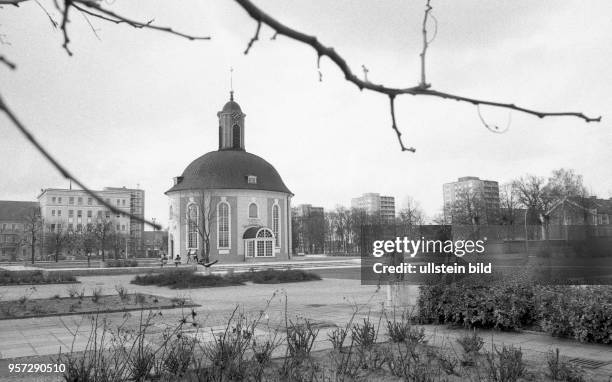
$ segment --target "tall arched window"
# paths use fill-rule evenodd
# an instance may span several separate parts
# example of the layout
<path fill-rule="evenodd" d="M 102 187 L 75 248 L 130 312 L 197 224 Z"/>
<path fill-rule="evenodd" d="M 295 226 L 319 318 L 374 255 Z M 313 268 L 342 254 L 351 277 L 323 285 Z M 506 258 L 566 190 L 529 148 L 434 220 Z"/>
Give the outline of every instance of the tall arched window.
<path fill-rule="evenodd" d="M 234 125 L 233 128 L 233 135 L 232 133 L 233 141 L 233 148 L 237 149 L 241 148 L 241 144 L 240 127 L 239 125 Z"/>
<path fill-rule="evenodd" d="M 258 207 L 256 203 L 250 203 L 249 208 L 249 218 L 258 218 Z"/>
<path fill-rule="evenodd" d="M 280 247 L 280 208 L 278 204 L 274 204 L 272 210 L 272 225 L 274 237 L 275 245 L 277 248 Z"/>
<path fill-rule="evenodd" d="M 199 234 L 198 230 L 199 218 L 199 213 L 197 205 L 193 204 L 189 204 L 187 211 L 187 220 L 188 218 L 187 224 L 188 228 L 187 249 L 198 249 L 198 239 Z"/>
<path fill-rule="evenodd" d="M 230 208 L 228 202 L 222 202 L 218 204 L 217 211 L 218 221 L 217 228 L 218 248 L 230 248 Z"/>

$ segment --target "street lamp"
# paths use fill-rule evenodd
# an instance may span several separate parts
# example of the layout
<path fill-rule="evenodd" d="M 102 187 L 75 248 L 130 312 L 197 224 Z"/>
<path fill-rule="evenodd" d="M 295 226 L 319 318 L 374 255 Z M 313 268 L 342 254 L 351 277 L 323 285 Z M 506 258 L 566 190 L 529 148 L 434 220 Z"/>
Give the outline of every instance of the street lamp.
<path fill-rule="evenodd" d="M 527 216 L 529 209 L 530 208 L 526 208 L 524 216 L 524 220 L 525 238 L 525 253 L 527 258 L 529 257 L 528 250 L 528 239 L 527 220 Z"/>

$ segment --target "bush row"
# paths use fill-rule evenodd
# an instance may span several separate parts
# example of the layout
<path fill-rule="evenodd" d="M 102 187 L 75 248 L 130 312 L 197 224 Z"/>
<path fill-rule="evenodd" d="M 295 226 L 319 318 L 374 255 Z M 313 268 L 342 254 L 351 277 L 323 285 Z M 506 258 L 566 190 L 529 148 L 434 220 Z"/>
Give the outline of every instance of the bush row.
<path fill-rule="evenodd" d="M 148 285 L 167 286 L 174 289 L 181 289 L 207 287 L 216 287 L 236 285 L 242 285 L 249 280 L 254 283 L 267 284 L 271 284 L 317 280 L 321 280 L 318 275 L 308 272 L 300 270 L 275 270 L 270 269 L 263 271 L 222 275 L 207 275 L 199 274 L 191 270 L 175 270 L 162 273 L 152 273 L 145 275 L 136 276 L 131 282 L 139 285 Z"/>
<path fill-rule="evenodd" d="M 53 283 L 76 282 L 76 278 L 72 275 L 59 272 L 50 272 L 45 275 L 42 271 L 24 272 L 20 272 L 0 271 L 0 285 L 30 284 L 49 284 Z"/>
<path fill-rule="evenodd" d="M 137 267 L 138 265 L 138 261 L 134 259 L 118 259 L 116 260 L 108 260 L 105 262 L 105 266 L 108 267 Z"/>
<path fill-rule="evenodd" d="M 471 328 L 490 328 L 502 330 L 518 330 L 528 328 L 538 328 L 554 336 L 573 338 L 583 342 L 612 343 L 612 286 L 543 286 L 525 281 L 497 281 L 490 283 L 485 280 L 480 282 L 472 280 L 453 283 L 421 286 L 418 302 L 420 320 L 426 323 L 449 324 L 460 325 Z"/>

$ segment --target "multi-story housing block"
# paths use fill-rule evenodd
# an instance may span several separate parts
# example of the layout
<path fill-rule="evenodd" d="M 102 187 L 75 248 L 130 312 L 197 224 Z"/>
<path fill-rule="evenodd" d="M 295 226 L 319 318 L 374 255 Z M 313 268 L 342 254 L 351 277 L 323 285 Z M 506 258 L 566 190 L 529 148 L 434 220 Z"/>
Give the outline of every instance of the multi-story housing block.
<path fill-rule="evenodd" d="M 451 224 L 499 224 L 500 214 L 499 183 L 495 181 L 483 180 L 477 177 L 468 176 L 459 178 L 456 182 L 444 183 L 443 188 L 444 212 L 446 223 Z"/>
<path fill-rule="evenodd" d="M 351 199 L 351 206 L 352 208 L 364 210 L 369 215 L 379 215 L 382 221 L 392 222 L 395 218 L 395 198 L 392 196 L 382 196 L 377 193 L 366 193 L 361 196 Z"/>
<path fill-rule="evenodd" d="M 94 191 L 108 203 L 122 212 L 113 212 L 84 191 L 76 189 L 44 189 L 38 197 L 43 224 L 44 232 L 62 230 L 78 232 L 95 227 L 101 223 L 109 223 L 112 231 L 128 238 L 126 247 L 129 253 L 135 255 L 143 248 L 143 238 L 144 224 L 130 217 L 130 213 L 144 218 L 144 190 L 107 187 L 100 191 Z"/>

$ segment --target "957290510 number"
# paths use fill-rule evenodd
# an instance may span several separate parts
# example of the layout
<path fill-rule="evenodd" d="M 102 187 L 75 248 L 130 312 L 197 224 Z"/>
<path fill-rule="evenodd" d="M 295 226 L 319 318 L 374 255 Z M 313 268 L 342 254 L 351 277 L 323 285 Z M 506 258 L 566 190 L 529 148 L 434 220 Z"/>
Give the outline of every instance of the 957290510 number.
<path fill-rule="evenodd" d="M 62 373 L 66 370 L 65 364 L 59 363 L 60 364 L 50 363 L 9 363 L 8 368 L 10 373 Z"/>

